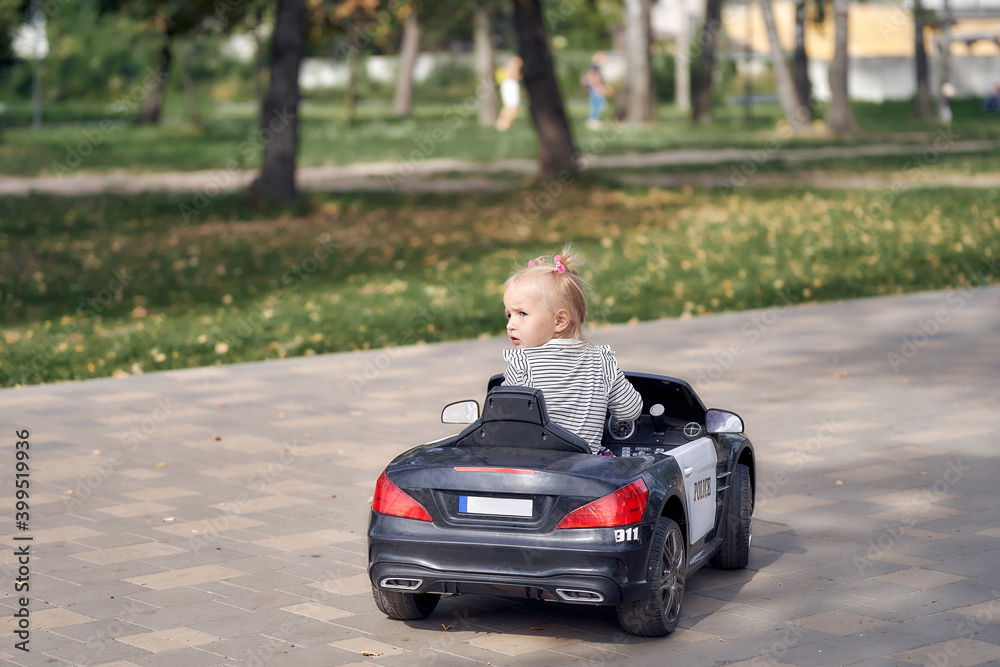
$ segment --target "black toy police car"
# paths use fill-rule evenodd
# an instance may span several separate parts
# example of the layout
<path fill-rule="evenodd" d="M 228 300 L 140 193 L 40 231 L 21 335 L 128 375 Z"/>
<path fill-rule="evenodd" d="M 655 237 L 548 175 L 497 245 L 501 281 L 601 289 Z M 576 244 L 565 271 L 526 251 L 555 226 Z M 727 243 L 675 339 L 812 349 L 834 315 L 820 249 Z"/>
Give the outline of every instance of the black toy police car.
<path fill-rule="evenodd" d="M 722 569 L 740 569 L 748 564 L 755 482 L 755 456 L 741 418 L 730 411 L 706 409 L 692 388 L 682 380 L 650 374 L 625 373 L 643 398 L 644 412 L 637 420 L 619 421 L 609 416 L 602 442 L 615 456 L 594 456 L 584 441 L 550 421 L 539 389 L 499 386 L 503 376 L 492 377 L 481 415 L 476 401 L 457 402 L 444 408 L 443 422 L 471 423 L 462 433 L 410 449 L 393 460 L 377 480 L 368 534 L 369 574 L 377 607 L 393 619 L 419 619 L 430 614 L 445 594 L 483 594 L 578 604 L 615 606 L 622 628 L 636 635 L 661 636 L 670 633 L 678 623 L 686 578 L 706 563 Z"/>

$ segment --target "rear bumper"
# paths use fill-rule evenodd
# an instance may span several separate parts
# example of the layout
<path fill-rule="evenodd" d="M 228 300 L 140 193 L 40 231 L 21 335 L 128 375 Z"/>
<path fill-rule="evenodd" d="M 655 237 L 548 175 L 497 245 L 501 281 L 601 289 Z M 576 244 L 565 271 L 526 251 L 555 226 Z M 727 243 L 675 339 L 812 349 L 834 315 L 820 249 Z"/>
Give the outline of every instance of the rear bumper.
<path fill-rule="evenodd" d="M 614 528 L 562 530 L 541 534 L 442 528 L 429 523 L 373 514 L 369 532 L 369 576 L 373 585 L 383 590 L 443 594 L 473 593 L 584 604 L 615 605 L 641 598 L 646 587 L 645 572 L 653 526 L 639 525 L 636 538 L 616 543 Z"/>

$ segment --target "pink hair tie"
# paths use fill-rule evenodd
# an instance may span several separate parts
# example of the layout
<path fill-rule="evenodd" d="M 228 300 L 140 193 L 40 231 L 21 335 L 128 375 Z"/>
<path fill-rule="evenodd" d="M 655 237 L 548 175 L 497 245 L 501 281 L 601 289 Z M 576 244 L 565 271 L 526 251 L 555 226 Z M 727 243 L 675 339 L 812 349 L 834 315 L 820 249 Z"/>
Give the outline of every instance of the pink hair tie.
<path fill-rule="evenodd" d="M 556 255 L 553 259 L 555 267 L 553 270 L 560 274 L 564 273 L 566 270 L 565 264 L 564 266 L 561 261 L 562 259 L 561 255 Z"/>

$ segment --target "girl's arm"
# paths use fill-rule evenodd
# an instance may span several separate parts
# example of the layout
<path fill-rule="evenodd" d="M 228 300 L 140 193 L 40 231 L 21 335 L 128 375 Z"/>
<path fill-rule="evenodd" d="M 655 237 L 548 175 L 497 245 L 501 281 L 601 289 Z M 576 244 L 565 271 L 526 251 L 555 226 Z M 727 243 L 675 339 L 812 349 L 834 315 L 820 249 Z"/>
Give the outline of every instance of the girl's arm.
<path fill-rule="evenodd" d="M 620 420 L 637 418 L 641 414 L 642 406 L 642 398 L 638 391 L 634 388 L 624 375 L 623 371 L 618 366 L 614 351 L 608 346 L 600 346 L 604 357 L 606 377 L 610 380 L 610 386 L 608 398 L 608 408 L 615 417 Z"/>
<path fill-rule="evenodd" d="M 507 362 L 507 367 L 504 372 L 504 379 L 501 386 L 531 386 L 530 381 L 526 356 L 521 349 L 510 349 L 503 352 L 504 357 Z"/>
<path fill-rule="evenodd" d="M 622 371 L 618 369 L 617 377 L 611 388 L 609 399 L 609 410 L 619 420 L 639 418 L 642 408 L 642 397 L 625 377 Z"/>

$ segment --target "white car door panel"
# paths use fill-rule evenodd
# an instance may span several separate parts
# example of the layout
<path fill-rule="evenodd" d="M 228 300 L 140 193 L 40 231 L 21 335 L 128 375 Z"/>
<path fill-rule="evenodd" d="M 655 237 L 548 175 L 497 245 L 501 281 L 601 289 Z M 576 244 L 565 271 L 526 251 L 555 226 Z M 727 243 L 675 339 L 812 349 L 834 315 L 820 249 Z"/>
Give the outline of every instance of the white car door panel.
<path fill-rule="evenodd" d="M 689 535 L 689 543 L 693 545 L 713 528 L 716 514 L 716 473 L 718 457 L 713 441 L 707 437 L 703 437 L 673 450 L 669 453 L 677 460 L 683 476 L 688 517 Z"/>

